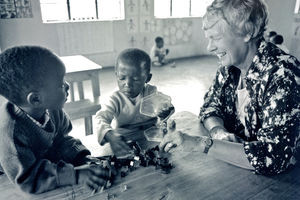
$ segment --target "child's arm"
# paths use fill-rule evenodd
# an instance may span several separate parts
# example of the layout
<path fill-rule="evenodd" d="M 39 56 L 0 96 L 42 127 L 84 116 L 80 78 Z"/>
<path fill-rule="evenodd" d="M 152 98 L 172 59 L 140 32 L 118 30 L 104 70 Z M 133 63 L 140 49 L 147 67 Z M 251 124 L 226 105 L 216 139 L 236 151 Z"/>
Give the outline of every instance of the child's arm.
<path fill-rule="evenodd" d="M 101 110 L 96 113 L 95 122 L 96 120 L 97 127 L 97 131 L 98 143 L 101 145 L 106 144 L 104 143 L 109 142 L 111 146 L 112 150 L 115 155 L 120 155 L 128 153 L 130 149 L 126 142 L 121 135 L 114 130 L 111 126 L 111 123 L 114 117 L 114 116 L 118 115 L 119 111 L 119 107 L 120 102 L 118 97 L 114 95 L 112 95 L 109 100 L 108 103 L 105 104 Z"/>
<path fill-rule="evenodd" d="M 74 138 L 68 135 L 72 128 L 72 125 L 69 118 L 66 114 L 66 113 L 61 111 L 56 113 L 56 111 L 51 114 L 56 115 L 55 117 L 59 119 L 59 124 L 57 128 L 58 134 L 55 138 L 53 142 L 52 149 L 54 149 L 50 152 L 54 152 L 57 154 L 53 156 L 55 156 L 59 159 L 63 160 L 66 162 L 71 163 L 76 166 L 84 164 L 88 161 L 90 160 L 85 157 L 91 154 L 89 150 L 82 144 L 80 140 Z"/>

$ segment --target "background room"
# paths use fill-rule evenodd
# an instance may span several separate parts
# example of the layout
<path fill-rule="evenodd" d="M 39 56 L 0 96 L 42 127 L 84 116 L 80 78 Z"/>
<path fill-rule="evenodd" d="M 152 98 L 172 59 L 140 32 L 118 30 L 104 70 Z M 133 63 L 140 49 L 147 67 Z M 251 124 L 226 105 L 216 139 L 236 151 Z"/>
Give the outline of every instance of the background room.
<path fill-rule="evenodd" d="M 100 99 L 100 104 L 117 86 L 113 69 L 116 56 L 125 48 L 134 47 L 142 49 L 149 53 L 156 36 L 162 36 L 165 41 L 165 45 L 170 51 L 169 58 L 175 61 L 176 65 L 168 65 L 152 68 L 153 77 L 150 83 L 156 85 L 159 90 L 172 97 L 172 101 L 177 111 L 189 111 L 197 115 L 203 102 L 203 96 L 211 83 L 219 62 L 216 57 L 206 51 L 207 42 L 202 29 L 202 16 L 205 11 L 205 7 L 210 1 L 202 0 L 89 0 L 2 0 L 0 4 L 0 47 L 2 51 L 9 47 L 17 45 L 41 45 L 53 50 L 58 56 L 71 56 L 80 55 L 85 57 L 98 66 L 103 66 L 99 73 Z M 284 37 L 284 42 L 291 54 L 300 59 L 300 17 L 299 0 L 287 0 L 283 2 L 279 0 L 266 0 L 270 14 L 268 31 L 275 31 Z M 85 144 L 89 146 L 94 137 L 85 137 L 85 124 L 83 119 L 74 119 L 72 135 L 82 139 Z M 83 89 L 87 98 L 93 99 L 93 92 L 90 81 L 83 81 Z M 75 92 L 75 100 L 79 94 Z"/>

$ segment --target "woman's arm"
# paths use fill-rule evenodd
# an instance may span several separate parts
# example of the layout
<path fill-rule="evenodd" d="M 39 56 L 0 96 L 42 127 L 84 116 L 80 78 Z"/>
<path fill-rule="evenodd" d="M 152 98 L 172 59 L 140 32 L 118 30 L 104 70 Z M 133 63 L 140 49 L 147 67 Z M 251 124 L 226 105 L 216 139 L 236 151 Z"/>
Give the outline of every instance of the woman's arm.
<path fill-rule="evenodd" d="M 245 169 L 254 170 L 254 169 L 250 164 L 244 151 L 243 144 L 239 143 L 231 142 L 223 140 L 213 139 L 213 143 L 211 147 L 210 147 L 208 151 L 208 155 L 220 160 Z M 177 147 L 176 149 L 180 150 L 187 152 L 199 152 L 199 154 L 203 154 L 206 145 L 204 140 L 207 136 L 190 136 L 186 134 L 179 132 L 174 132 L 171 134 L 167 134 L 163 140 L 160 144 L 160 148 L 166 151 L 170 151 L 172 148 Z"/>

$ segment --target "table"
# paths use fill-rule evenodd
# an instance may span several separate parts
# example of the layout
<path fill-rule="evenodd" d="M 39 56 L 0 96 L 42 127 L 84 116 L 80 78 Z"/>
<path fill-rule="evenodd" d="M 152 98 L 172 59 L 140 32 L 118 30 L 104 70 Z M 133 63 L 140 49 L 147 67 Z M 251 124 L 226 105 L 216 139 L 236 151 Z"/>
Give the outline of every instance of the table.
<path fill-rule="evenodd" d="M 69 83 L 77 82 L 79 96 L 80 100 L 86 98 L 84 97 L 83 86 L 82 81 L 89 80 L 93 81 L 92 82 L 92 89 L 94 100 L 94 101 L 98 101 L 99 99 L 100 94 L 99 73 L 102 68 L 102 66 L 98 64 L 97 64 L 85 57 L 81 55 L 76 55 L 72 56 L 64 56 L 59 58 L 64 62 L 66 69 L 66 81 L 71 82 Z M 74 88 L 72 83 L 70 86 L 70 95 L 71 101 L 75 101 L 74 92 Z"/>
<path fill-rule="evenodd" d="M 194 152 L 174 152 L 171 158 L 175 167 L 172 169 L 170 174 L 164 174 L 152 167 L 142 167 L 132 172 L 127 176 L 117 181 L 115 185 L 109 189 L 91 196 L 89 192 L 81 186 L 65 187 L 49 192 L 29 198 L 27 199 L 88 199 L 92 200 L 119 199 L 129 200 L 133 199 L 140 200 L 169 200 L 220 199 L 230 200 L 237 199 L 286 199 L 291 200 L 300 198 L 300 168 L 296 167 L 288 173 L 270 177 L 254 174 L 250 171 L 236 167 L 213 158 L 205 154 Z M 189 134 L 196 135 L 203 131 L 196 116 L 188 112 L 180 112 L 173 115 L 178 129 Z M 0 178 L 0 199 L 12 200 L 25 199 L 8 181 L 4 174 Z M 125 184 L 129 187 L 126 191 L 121 192 L 120 187 Z"/>
<path fill-rule="evenodd" d="M 65 65 L 66 69 L 66 74 L 65 79 L 69 84 L 70 101 L 66 102 L 65 109 L 71 119 L 75 119 L 84 118 L 86 136 L 87 135 L 93 134 L 93 128 L 92 117 L 97 111 L 101 109 L 99 102 L 100 96 L 100 92 L 99 73 L 102 68 L 103 67 L 93 62 L 87 58 L 83 56 L 79 55 L 71 56 L 60 57 Z M 91 88 L 84 91 L 84 81 L 90 81 Z M 92 99 L 86 97 L 88 96 L 92 96 Z M 93 95 L 88 95 L 91 91 Z M 75 98 L 76 94 L 79 98 Z M 78 90 L 75 90 L 76 86 Z"/>

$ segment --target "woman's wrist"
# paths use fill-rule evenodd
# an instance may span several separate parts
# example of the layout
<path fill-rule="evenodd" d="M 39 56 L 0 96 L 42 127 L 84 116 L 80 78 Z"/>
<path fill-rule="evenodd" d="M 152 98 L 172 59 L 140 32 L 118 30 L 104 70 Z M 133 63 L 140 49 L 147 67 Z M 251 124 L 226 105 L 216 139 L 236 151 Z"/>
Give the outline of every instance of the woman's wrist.
<path fill-rule="evenodd" d="M 209 130 L 209 135 L 212 137 L 210 138 L 215 138 L 216 135 L 223 134 L 227 132 L 227 130 L 222 126 L 216 126 L 214 127 Z"/>

